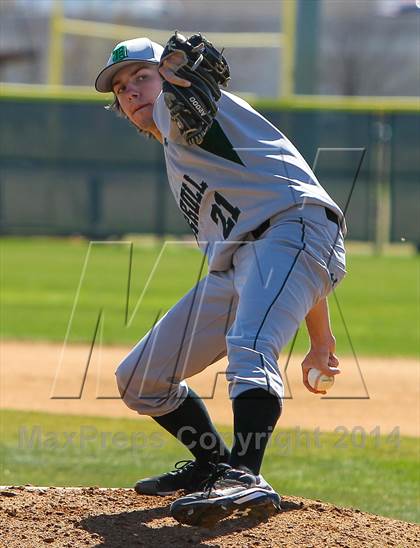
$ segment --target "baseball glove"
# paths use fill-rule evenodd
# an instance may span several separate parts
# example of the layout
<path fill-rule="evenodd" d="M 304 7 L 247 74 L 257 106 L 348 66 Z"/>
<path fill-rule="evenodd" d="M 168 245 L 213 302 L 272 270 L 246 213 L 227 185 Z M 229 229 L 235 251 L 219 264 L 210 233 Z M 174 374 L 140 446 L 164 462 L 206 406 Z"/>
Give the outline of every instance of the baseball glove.
<path fill-rule="evenodd" d="M 183 87 L 164 80 L 162 88 L 165 102 L 170 112 L 171 117 L 177 125 L 181 134 L 188 144 L 201 144 L 207 131 L 211 126 L 217 111 L 217 101 L 221 98 L 220 86 L 226 86 L 230 78 L 229 68 L 225 58 L 217 49 L 200 34 L 194 34 L 188 39 L 176 32 L 168 41 L 162 54 L 159 67 L 161 67 L 166 58 L 174 52 L 178 52 L 182 60 L 177 66 L 175 75 L 192 83 L 190 87 Z"/>

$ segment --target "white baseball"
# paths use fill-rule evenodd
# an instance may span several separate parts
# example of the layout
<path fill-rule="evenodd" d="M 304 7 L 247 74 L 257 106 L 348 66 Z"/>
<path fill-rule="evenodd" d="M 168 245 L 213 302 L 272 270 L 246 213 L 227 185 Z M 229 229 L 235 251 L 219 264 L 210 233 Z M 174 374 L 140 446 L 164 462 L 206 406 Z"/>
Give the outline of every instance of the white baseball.
<path fill-rule="evenodd" d="M 308 373 L 308 382 L 310 386 L 316 390 L 324 391 L 328 391 L 334 384 L 334 376 L 328 376 L 324 374 L 319 370 L 315 368 L 311 368 Z"/>

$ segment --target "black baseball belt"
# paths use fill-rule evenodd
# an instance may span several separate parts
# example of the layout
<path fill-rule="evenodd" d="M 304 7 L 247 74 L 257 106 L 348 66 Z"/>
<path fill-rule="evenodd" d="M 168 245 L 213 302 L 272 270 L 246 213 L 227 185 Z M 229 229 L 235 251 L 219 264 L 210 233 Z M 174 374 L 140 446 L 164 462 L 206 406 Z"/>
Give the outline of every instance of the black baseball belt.
<path fill-rule="evenodd" d="M 251 231 L 252 236 L 256 239 L 260 238 L 265 231 L 270 227 L 270 219 L 268 219 L 265 221 L 258 227 L 255 230 Z M 336 213 L 329 209 L 325 207 L 324 209 L 326 214 L 326 216 L 330 221 L 334 223 L 339 227 L 340 227 L 340 223 L 339 218 Z"/>

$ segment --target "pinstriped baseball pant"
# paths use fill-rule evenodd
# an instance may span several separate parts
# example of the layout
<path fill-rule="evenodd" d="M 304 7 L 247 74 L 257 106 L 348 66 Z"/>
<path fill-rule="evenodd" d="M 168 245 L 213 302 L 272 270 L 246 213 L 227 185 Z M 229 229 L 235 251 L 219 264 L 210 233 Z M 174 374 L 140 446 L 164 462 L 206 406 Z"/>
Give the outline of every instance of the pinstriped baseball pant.
<path fill-rule="evenodd" d="M 229 394 L 232 399 L 242 392 L 254 388 L 264 388 L 281 399 L 284 393 L 282 378 L 277 363 L 281 350 L 293 336 L 311 308 L 333 288 L 345 276 L 345 254 L 341 233 L 336 224 L 326 218 L 324 207 L 306 205 L 304 209 L 294 208 L 275 217 L 269 229 L 257 241 L 245 241 L 233 254 L 233 268 L 223 272 L 211 272 L 176 304 L 167 313 L 132 350 L 117 368 L 116 377 L 121 396 L 128 407 L 143 415 L 158 416 L 170 413 L 181 404 L 188 391 L 186 380 L 224 356 L 228 356 L 227 378 L 229 382 Z"/>

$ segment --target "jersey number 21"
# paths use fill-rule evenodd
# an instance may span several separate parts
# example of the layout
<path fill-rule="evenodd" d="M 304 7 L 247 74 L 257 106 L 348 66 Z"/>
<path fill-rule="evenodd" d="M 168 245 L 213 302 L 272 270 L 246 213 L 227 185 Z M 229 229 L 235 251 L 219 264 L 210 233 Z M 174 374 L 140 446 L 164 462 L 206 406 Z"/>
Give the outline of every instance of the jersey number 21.
<path fill-rule="evenodd" d="M 211 211 L 211 217 L 213 221 L 217 224 L 219 224 L 219 219 L 222 224 L 223 235 L 224 239 L 228 238 L 238 219 L 239 215 L 241 211 L 238 207 L 234 207 L 229 201 L 216 191 L 214 194 L 215 203 L 213 203 Z"/>

